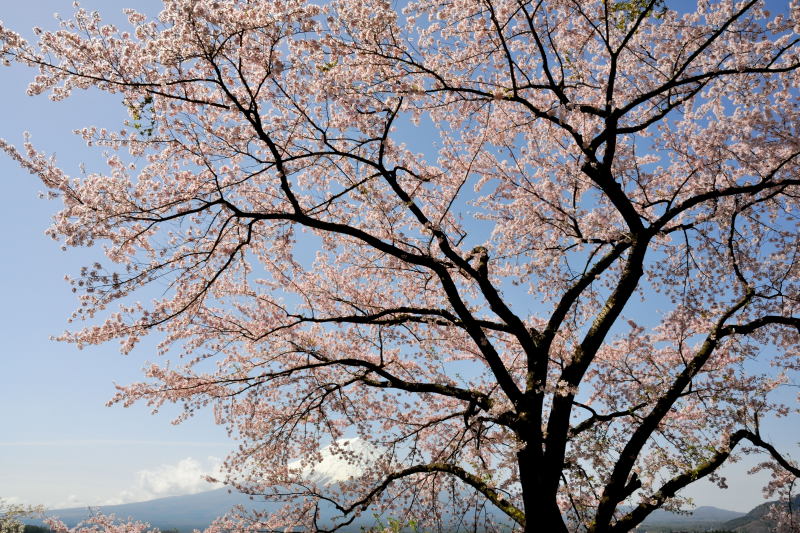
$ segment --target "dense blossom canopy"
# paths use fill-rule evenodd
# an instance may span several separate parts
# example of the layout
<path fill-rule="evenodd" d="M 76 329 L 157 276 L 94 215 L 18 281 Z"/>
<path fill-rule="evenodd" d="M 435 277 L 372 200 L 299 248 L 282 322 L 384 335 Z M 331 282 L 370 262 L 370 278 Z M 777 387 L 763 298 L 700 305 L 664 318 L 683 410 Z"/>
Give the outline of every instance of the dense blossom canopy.
<path fill-rule="evenodd" d="M 241 445 L 227 461 L 228 482 L 245 491 L 289 501 L 283 514 L 251 517 L 259 527 L 347 525 L 365 510 L 430 525 L 512 523 L 527 531 L 629 531 L 657 507 L 682 505 L 679 490 L 747 450 L 759 449 L 778 480 L 800 473 L 788 455 L 760 437 L 759 419 L 797 412 L 769 395 L 800 370 L 800 247 L 797 235 L 800 206 L 800 3 L 794 0 L 771 15 L 760 0 L 699 2 L 693 12 L 681 13 L 659 0 L 418 0 L 400 7 L 384 0 L 334 0 L 317 5 L 300 0 L 166 0 L 156 21 L 128 9 L 129 28 L 115 28 L 81 8 L 55 32 L 40 31 L 36 45 L 0 25 L 2 57 L 40 69 L 28 91 L 64 100 L 76 89 L 97 89 L 119 95 L 131 118 L 119 131 L 87 127 L 79 131 L 87 143 L 109 151 L 107 172 L 71 177 L 32 145 L 0 145 L 64 202 L 49 232 L 67 246 L 104 245 L 109 263 L 88 266 L 73 281 L 81 301 L 74 318 L 90 322 L 63 338 L 83 346 L 119 339 L 126 353 L 144 336 L 160 331 L 167 360 L 146 368 L 146 381 L 121 388 L 115 402 L 183 403 L 187 415 L 208 405 Z M 353 463 L 353 477 L 331 485 L 310 474 L 324 449 Z M 137 301 L 151 284 L 160 290 L 152 301 Z"/>

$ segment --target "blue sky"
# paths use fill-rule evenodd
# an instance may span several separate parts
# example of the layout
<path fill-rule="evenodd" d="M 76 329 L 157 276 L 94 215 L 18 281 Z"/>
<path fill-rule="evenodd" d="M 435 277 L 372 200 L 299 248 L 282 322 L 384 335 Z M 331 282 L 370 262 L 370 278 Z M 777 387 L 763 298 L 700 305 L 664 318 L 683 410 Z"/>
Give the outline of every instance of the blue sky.
<path fill-rule="evenodd" d="M 165 410 L 153 417 L 145 406 L 105 408 L 106 401 L 114 394 L 113 382 L 126 383 L 139 379 L 140 370 L 152 352 L 152 344 L 144 343 L 129 356 L 121 356 L 114 344 L 79 351 L 73 346 L 48 340 L 63 331 L 76 301 L 62 277 L 101 257 L 101 250 L 73 250 L 65 252 L 43 234 L 59 204 L 37 198 L 42 186 L 7 157 L 0 154 L 0 178 L 6 191 L 0 214 L 0 294 L 4 300 L 0 308 L 0 424 L 0 498 L 57 507 L 133 501 L 212 488 L 199 480 L 201 472 L 210 472 L 232 446 L 223 430 L 213 425 L 210 412 L 205 412 L 177 427 L 169 423 L 176 411 Z M 20 144 L 23 131 L 30 131 L 36 146 L 56 155 L 61 164 L 75 174 L 81 161 L 91 168 L 100 169 L 100 153 L 89 151 L 72 130 L 85 125 L 114 126 L 126 118 L 125 108 L 114 98 L 80 91 L 66 102 L 52 103 L 45 97 L 26 97 L 25 88 L 34 71 L 14 67 L 0 69 L 0 137 Z M 760 482 L 743 476 L 751 462 L 727 469 L 732 490 L 722 491 L 704 484 L 690 491 L 696 502 L 744 511 L 760 502 Z M 31 26 L 55 27 L 53 12 L 70 13 L 72 0 L 37 0 L 23 4 L 0 3 L 0 20 L 28 37 Z M 105 2 L 94 0 L 81 3 L 86 8 L 98 8 L 111 20 L 121 21 L 121 7 L 130 4 L 143 11 L 156 12 L 160 3 L 151 0 L 131 2 Z M 797 431 L 785 432 L 779 424 L 766 427 L 775 442 L 796 451 Z"/>
<path fill-rule="evenodd" d="M 198 472 L 212 470 L 216 458 L 223 458 L 231 447 L 224 431 L 212 424 L 210 412 L 177 427 L 170 424 L 174 410 L 151 416 L 146 406 L 104 407 L 114 393 L 114 382 L 127 383 L 136 380 L 151 347 L 146 344 L 125 358 L 113 344 L 83 350 L 48 339 L 63 331 L 76 300 L 62 277 L 101 257 L 102 250 L 60 250 L 58 244 L 42 234 L 59 204 L 37 198 L 43 187 L 3 154 L 0 158 L 0 175 L 6 190 L 0 216 L 0 244 L 4 250 L 0 264 L 0 281 L 3 304 L 0 308 L 0 335 L 2 339 L 0 381 L 0 498 L 15 499 L 57 507 L 66 503 L 83 505 L 156 496 L 205 488 Z M 19 144 L 23 131 L 29 131 L 38 147 L 57 155 L 59 162 L 75 173 L 82 161 L 90 168 L 101 159 L 71 132 L 76 126 L 91 124 L 117 124 L 126 117 L 125 109 L 116 99 L 93 93 L 78 92 L 68 102 L 54 103 L 43 97 L 26 97 L 25 88 L 34 71 L 16 67 L 0 69 L 0 136 Z M 54 27 L 53 12 L 71 13 L 70 0 L 37 0 L 22 7 L 4 2 L 0 5 L 0 20 L 27 35 L 33 26 Z M 103 10 L 120 19 L 122 4 Z M 83 2 L 84 7 L 107 7 L 109 2 Z M 155 8 L 156 2 L 137 2 L 138 9 Z"/>

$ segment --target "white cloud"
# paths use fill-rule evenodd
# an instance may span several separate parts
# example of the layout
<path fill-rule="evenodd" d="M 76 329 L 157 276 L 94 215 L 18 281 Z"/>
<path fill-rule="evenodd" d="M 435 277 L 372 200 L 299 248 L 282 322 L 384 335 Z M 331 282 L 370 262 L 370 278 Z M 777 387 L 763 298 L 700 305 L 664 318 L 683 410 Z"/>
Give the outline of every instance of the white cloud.
<path fill-rule="evenodd" d="M 206 482 L 206 475 L 219 479 L 226 477 L 221 471 L 221 459 L 209 456 L 204 462 L 190 456 L 172 464 L 164 464 L 154 468 L 139 470 L 132 485 L 115 496 L 96 503 L 100 505 L 113 505 L 150 500 L 163 497 L 198 493 L 218 488 L 223 484 Z M 338 440 L 338 448 L 330 445 L 321 449 L 322 461 L 311 468 L 306 468 L 304 474 L 310 479 L 320 483 L 328 484 L 346 480 L 359 475 L 367 464 L 375 460 L 379 454 L 379 450 L 372 445 L 358 438 Z M 55 507 L 60 508 L 86 505 L 74 496 L 70 496 L 69 501 Z"/>
<path fill-rule="evenodd" d="M 69 508 L 85 506 L 86 502 L 75 494 L 69 494 L 65 500 L 60 501 L 53 505 L 47 507 L 58 508 Z"/>
<path fill-rule="evenodd" d="M 215 457 L 208 457 L 206 461 L 201 462 L 191 457 L 187 457 L 174 464 L 161 465 L 153 469 L 146 469 L 136 472 L 136 482 L 132 487 L 123 491 L 118 496 L 104 501 L 102 505 L 110 505 L 123 503 L 143 501 L 170 496 L 190 494 L 211 490 L 222 485 L 208 482 L 206 476 L 220 477 L 221 461 Z"/>
<path fill-rule="evenodd" d="M 190 494 L 211 489 L 210 484 L 204 477 L 219 470 L 219 460 L 215 458 L 208 458 L 211 462 L 215 463 L 211 470 L 206 469 L 196 460 L 192 458 L 186 458 L 174 465 L 165 465 L 153 470 L 142 470 L 137 473 L 138 485 L 155 495 L 161 496 L 183 494 Z"/>

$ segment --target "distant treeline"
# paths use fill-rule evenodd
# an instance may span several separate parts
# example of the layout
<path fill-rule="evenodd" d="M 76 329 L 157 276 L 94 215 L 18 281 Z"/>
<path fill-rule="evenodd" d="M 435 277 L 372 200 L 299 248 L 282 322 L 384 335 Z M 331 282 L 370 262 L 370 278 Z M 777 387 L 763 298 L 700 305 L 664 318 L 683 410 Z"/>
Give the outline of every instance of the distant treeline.
<path fill-rule="evenodd" d="M 41 526 L 29 525 L 24 525 L 24 533 L 51 533 L 50 528 Z"/>

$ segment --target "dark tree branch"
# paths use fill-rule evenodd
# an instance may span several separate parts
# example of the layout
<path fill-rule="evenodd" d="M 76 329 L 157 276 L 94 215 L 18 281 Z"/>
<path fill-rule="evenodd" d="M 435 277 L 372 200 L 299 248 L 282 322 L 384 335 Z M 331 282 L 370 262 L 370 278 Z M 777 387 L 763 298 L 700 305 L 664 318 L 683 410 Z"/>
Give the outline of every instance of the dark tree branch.
<path fill-rule="evenodd" d="M 717 347 L 721 338 L 720 334 L 725 326 L 725 322 L 750 302 L 754 295 L 751 288 L 739 300 L 719 318 L 711 332 L 681 373 L 676 377 L 668 390 L 656 402 L 653 408 L 642 420 L 631 436 L 621 452 L 601 497 L 597 512 L 596 521 L 598 531 L 610 524 L 614 509 L 625 497 L 624 486 L 639 455 L 650 437 L 689 384 L 693 377 L 697 375 Z"/>
<path fill-rule="evenodd" d="M 626 410 L 602 414 L 598 413 L 592 408 L 579 402 L 573 401 L 573 405 L 589 410 L 592 415 L 579 423 L 570 430 L 570 436 L 576 436 L 585 431 L 590 429 L 599 423 L 607 422 L 617 418 L 633 416 L 638 411 L 646 407 L 649 403 L 640 403 Z"/>
<path fill-rule="evenodd" d="M 711 457 L 694 468 L 676 476 L 665 483 L 652 495 L 614 523 L 609 530 L 610 533 L 624 533 L 632 530 L 638 525 L 653 511 L 659 508 L 669 499 L 675 496 L 678 491 L 690 484 L 710 474 L 719 468 L 729 457 L 736 445 L 744 439 L 751 441 L 756 446 L 766 450 L 775 461 L 787 471 L 800 478 L 800 468 L 792 464 L 769 443 L 763 440 L 758 434 L 742 428 L 729 436 L 725 447 L 715 452 Z"/>
<path fill-rule="evenodd" d="M 362 498 L 347 506 L 343 506 L 331 500 L 339 511 L 346 515 L 360 509 L 363 510 L 393 482 L 404 478 L 421 474 L 448 474 L 454 476 L 483 495 L 503 512 L 523 528 L 525 524 L 525 514 L 507 500 L 494 488 L 477 476 L 456 465 L 444 463 L 429 463 L 410 467 L 387 475 L 385 479 L 371 490 Z"/>

